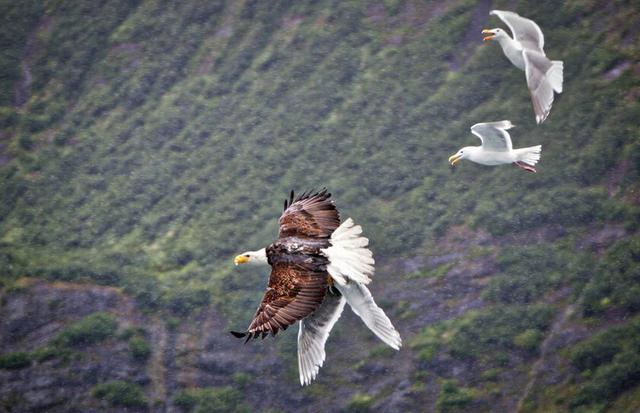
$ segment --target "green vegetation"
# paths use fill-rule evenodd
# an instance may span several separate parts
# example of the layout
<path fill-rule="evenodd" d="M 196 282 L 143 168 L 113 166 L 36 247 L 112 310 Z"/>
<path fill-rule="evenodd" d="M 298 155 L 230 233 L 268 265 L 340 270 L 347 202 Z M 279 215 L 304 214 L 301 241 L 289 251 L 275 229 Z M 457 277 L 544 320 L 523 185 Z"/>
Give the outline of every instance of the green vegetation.
<path fill-rule="evenodd" d="M 616 339 L 616 331 L 608 331 L 594 337 L 587 342 L 576 346 L 571 353 L 570 360 L 573 365 L 580 370 L 591 370 L 596 368 L 602 364 L 611 361 L 616 354 L 621 351 L 621 345 Z"/>
<path fill-rule="evenodd" d="M 133 360 L 144 362 L 148 359 L 151 354 L 151 347 L 147 339 L 146 333 L 144 329 L 139 327 L 128 327 L 121 330 L 117 335 L 119 339 L 127 340 L 130 353 Z"/>
<path fill-rule="evenodd" d="M 532 329 L 527 329 L 513 338 L 514 345 L 525 350 L 532 352 L 537 350 L 544 336 L 543 332 L 535 328 L 530 328 Z"/>
<path fill-rule="evenodd" d="M 71 355 L 71 351 L 68 349 L 61 348 L 54 345 L 47 345 L 34 350 L 31 354 L 33 359 L 39 363 L 42 363 L 55 358 L 58 357 L 65 359 L 69 358 Z"/>
<path fill-rule="evenodd" d="M 243 388 L 250 384 L 253 380 L 253 378 L 251 374 L 244 372 L 237 372 L 233 373 L 233 381 L 239 388 Z"/>
<path fill-rule="evenodd" d="M 0 369 L 18 369 L 26 367 L 30 365 L 31 363 L 30 355 L 25 352 L 13 352 L 0 356 Z"/>
<path fill-rule="evenodd" d="M 536 335 L 548 328 L 554 310 L 546 304 L 527 306 L 496 306 L 484 312 L 473 314 L 466 319 L 458 321 L 458 325 L 449 343 L 449 350 L 458 357 L 467 358 L 492 357 L 491 352 L 498 350 L 505 350 L 516 346 L 520 347 L 518 343 L 524 335 L 527 340 L 532 341 L 527 337 L 534 330 Z M 535 349 L 540 340 L 537 339 L 533 348 L 527 347 L 527 350 Z"/>
<path fill-rule="evenodd" d="M 128 342 L 132 358 L 139 361 L 146 361 L 149 357 L 151 353 L 151 348 L 147 340 L 141 336 L 137 335 L 130 338 Z"/>
<path fill-rule="evenodd" d="M 30 366 L 32 362 L 43 363 L 52 359 L 60 359 L 68 361 L 77 349 L 100 342 L 111 337 L 115 337 L 118 323 L 114 317 L 107 313 L 94 313 L 68 326 L 63 330 L 47 345 L 39 347 L 31 352 L 12 352 L 0 356 L 0 368 L 7 369 L 18 369 Z M 151 353 L 150 345 L 144 336 L 144 330 L 137 328 L 128 328 L 119 333 L 117 338 L 128 340 L 129 350 L 133 360 L 144 362 L 148 359 Z"/>
<path fill-rule="evenodd" d="M 4 355 L 0 356 L 0 368 L 9 369 L 18 369 L 30 366 L 32 361 L 32 360 L 38 363 L 42 363 L 53 358 L 62 358 L 64 359 L 70 357 L 71 353 L 68 349 L 61 348 L 54 346 L 42 346 L 31 352 L 23 352 L 21 351 L 8 353 Z"/>
<path fill-rule="evenodd" d="M 57 346 L 85 346 L 100 342 L 114 335 L 117 329 L 118 323 L 116 319 L 110 314 L 106 313 L 94 313 L 68 326 L 62 331 L 58 335 L 54 341 Z"/>
<path fill-rule="evenodd" d="M 442 383 L 441 390 L 436 403 L 436 408 L 439 413 L 449 413 L 463 411 L 470 405 L 474 398 L 475 392 L 471 389 L 459 387 L 459 386 L 456 380 L 447 380 Z"/>
<path fill-rule="evenodd" d="M 442 324 L 437 326 L 430 326 L 426 327 L 417 335 L 413 339 L 410 344 L 412 350 L 416 351 L 417 356 L 421 361 L 428 362 L 432 360 L 438 353 L 442 344 L 446 343 L 447 337 L 450 335 L 445 336 L 445 328 Z"/>
<path fill-rule="evenodd" d="M 127 407 L 140 409 L 147 407 L 147 400 L 140 386 L 136 384 L 119 380 L 115 380 L 93 386 L 92 395 L 97 398 L 106 401 L 110 406 L 117 407 Z"/>
<path fill-rule="evenodd" d="M 585 297 L 582 307 L 585 315 L 592 315 L 601 313 L 607 309 L 619 308 L 630 314 L 634 314 L 640 311 L 640 237 L 621 241 L 611 248 L 595 270 L 595 274 L 585 289 Z"/>
<path fill-rule="evenodd" d="M 119 339 L 128 340 L 135 336 L 143 336 L 145 335 L 145 331 L 143 328 L 134 326 L 128 326 L 124 328 L 123 328 L 118 332 L 117 336 Z"/>
<path fill-rule="evenodd" d="M 633 57 L 634 47 L 593 33 L 588 21 L 602 21 L 605 30 L 622 33 L 629 28 L 623 3 L 614 12 L 564 5 L 547 9 L 534 2 L 520 4 L 520 12 L 545 21 L 549 56 L 566 58 L 567 93 L 559 97 L 548 122 L 536 129 L 521 73 L 509 66 L 498 48 L 465 41 L 475 3 L 453 0 L 435 17 L 419 6 L 421 23 L 403 20 L 400 6 L 384 6 L 382 21 L 374 18 L 364 2 L 278 3 L 247 2 L 234 8 L 233 2 L 190 0 L 169 11 L 154 3 L 117 1 L 88 5 L 29 2 L 4 6 L 6 16 L 19 15 L 6 38 L 12 44 L 0 66 L 11 91 L 20 85 L 18 68 L 27 36 L 34 35 L 29 60 L 33 80 L 19 112 L 5 98 L 1 107 L 11 160 L 0 168 L 0 188 L 4 194 L 0 214 L 0 256 L 8 278 L 28 274 L 54 279 L 87 281 L 121 286 L 146 309 L 166 309 L 181 317 L 210 302 L 223 307 L 232 320 L 250 317 L 238 304 L 256 299 L 264 274 L 242 269 L 243 286 L 256 285 L 255 290 L 242 291 L 230 261 L 234 253 L 268 243 L 274 237 L 280 202 L 289 190 L 326 186 L 335 193 L 338 206 L 363 225 L 379 258 L 424 248 L 453 224 L 463 223 L 498 234 L 526 231 L 542 223 L 576 227 L 614 220 L 631 226 L 640 215 L 624 196 L 634 188 L 638 103 L 625 96 L 638 82 L 628 71 L 611 81 L 600 76 L 619 61 Z M 508 168 L 487 168 L 467 163 L 451 172 L 445 158 L 461 145 L 475 143 L 467 128 L 474 122 L 508 117 L 520 126 L 512 132 L 517 143 L 542 143 L 545 149 L 539 175 L 525 175 Z M 605 174 L 625 161 L 629 167 L 611 199 L 603 189 Z M 518 291 L 512 300 L 545 293 L 538 284 L 530 291 Z M 589 116 L 606 107 L 607 116 Z M 591 139 L 577 137 L 577 127 Z M 499 192 L 487 189 L 500 182 Z"/>
<path fill-rule="evenodd" d="M 571 403 L 574 407 L 582 405 L 605 405 L 612 402 L 618 395 L 640 383 L 640 355 L 637 351 L 640 347 L 640 319 L 636 319 L 624 326 L 613 327 L 595 336 L 571 349 L 569 356 L 570 361 L 573 366 L 582 371 L 585 379 Z"/>
<path fill-rule="evenodd" d="M 243 397 L 240 392 L 230 387 L 219 387 L 217 388 L 197 388 L 185 389 L 179 392 L 174 399 L 174 404 L 186 412 L 201 413 L 246 413 L 251 410 L 243 403 Z"/>
<path fill-rule="evenodd" d="M 590 380 L 582 386 L 571 404 L 575 406 L 595 403 L 600 405 L 612 401 L 617 396 L 626 390 L 640 383 L 640 357 L 636 351 L 633 352 L 623 353 L 615 357 L 612 363 L 604 365 L 597 369 Z"/>
<path fill-rule="evenodd" d="M 478 259 L 487 270 L 472 283 L 473 302 L 447 302 L 446 320 L 402 333 L 418 364 L 411 377 L 443 383 L 437 406 L 442 411 L 468 410 L 501 394 L 513 372 L 525 371 L 534 363 L 552 322 L 567 305 L 576 305 L 578 314 L 566 323 L 587 323 L 596 331 L 613 322 L 620 325 L 565 349 L 569 380 L 558 385 L 560 407 L 596 410 L 622 403 L 637 386 L 634 360 L 631 331 L 640 309 L 640 190 L 639 11 L 637 1 L 610 2 L 605 8 L 595 0 L 490 2 L 455 0 L 440 3 L 416 1 L 277 1 L 185 0 L 171 6 L 152 0 L 68 1 L 0 0 L 0 264 L 0 294 L 21 294 L 20 276 L 114 286 L 133 298 L 141 310 L 159 315 L 174 334 L 203 307 L 213 306 L 230 325 L 246 325 L 263 291 L 268 271 L 232 266 L 233 254 L 268 244 L 276 235 L 282 200 L 291 189 L 330 188 L 343 217 L 351 216 L 362 226 L 379 263 L 434 257 L 468 245 L 464 240 L 453 240 L 458 229 L 474 233 L 484 240 L 453 261 L 412 267 L 409 275 L 386 270 L 374 283 L 386 292 L 407 290 L 417 285 L 440 288 Z M 523 74 L 508 62 L 497 45 L 483 46 L 479 28 L 503 24 L 485 14 L 490 8 L 511 8 L 542 23 L 549 58 L 565 60 L 565 92 L 556 98 L 549 120 L 536 126 Z M 465 162 L 451 169 L 445 159 L 460 147 L 479 143 L 467 128 L 475 122 L 512 119 L 514 146 L 543 145 L 538 174 L 527 174 L 510 167 L 486 167 Z M 108 313 L 97 313 L 68 326 L 52 342 L 26 355 L 28 362 L 41 363 L 115 337 L 126 343 L 131 358 L 141 364 L 150 357 L 147 333 L 133 329 L 116 336 L 118 321 Z M 184 410 L 247 409 L 238 393 L 227 387 L 183 390 L 175 400 Z M 377 298 L 396 323 L 412 323 L 426 311 L 415 298 L 396 305 L 394 295 Z M 278 339 L 278 357 L 292 377 L 295 366 L 294 337 Z M 466 366 L 470 379 L 454 381 L 444 366 Z M 358 388 L 349 404 L 368 409 L 373 403 Z M 229 384 L 244 386 L 251 380 L 240 372 L 230 372 Z M 424 386 L 414 392 L 416 406 L 429 396 Z M 457 304 L 470 306 L 468 311 L 449 313 Z M 370 357 L 392 357 L 374 351 Z"/>
<path fill-rule="evenodd" d="M 371 396 L 365 394 L 357 393 L 350 398 L 347 404 L 346 411 L 352 413 L 365 413 L 371 411 L 371 406 L 374 400 Z"/>
<path fill-rule="evenodd" d="M 502 371 L 500 368 L 492 368 L 482 372 L 481 378 L 484 380 L 489 381 L 496 381 L 499 377 L 499 376 Z"/>
<path fill-rule="evenodd" d="M 496 259 L 497 264 L 500 271 L 492 280 L 482 296 L 491 302 L 508 304 L 517 303 L 529 303 L 537 301 L 549 292 L 569 281 L 581 281 L 588 278 L 592 269 L 590 255 L 583 253 L 577 253 L 572 246 L 567 246 L 566 242 L 537 244 L 531 246 L 509 247 L 501 249 Z"/>

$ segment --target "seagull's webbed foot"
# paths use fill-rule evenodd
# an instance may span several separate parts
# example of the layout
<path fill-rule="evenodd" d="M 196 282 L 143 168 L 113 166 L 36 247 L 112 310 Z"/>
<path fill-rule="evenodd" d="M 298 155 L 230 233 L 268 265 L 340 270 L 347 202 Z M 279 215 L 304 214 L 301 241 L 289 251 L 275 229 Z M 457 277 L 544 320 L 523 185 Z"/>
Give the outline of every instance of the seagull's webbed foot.
<path fill-rule="evenodd" d="M 535 173 L 537 172 L 535 168 L 520 161 L 515 161 L 517 162 L 513 162 L 513 165 L 528 172 Z"/>

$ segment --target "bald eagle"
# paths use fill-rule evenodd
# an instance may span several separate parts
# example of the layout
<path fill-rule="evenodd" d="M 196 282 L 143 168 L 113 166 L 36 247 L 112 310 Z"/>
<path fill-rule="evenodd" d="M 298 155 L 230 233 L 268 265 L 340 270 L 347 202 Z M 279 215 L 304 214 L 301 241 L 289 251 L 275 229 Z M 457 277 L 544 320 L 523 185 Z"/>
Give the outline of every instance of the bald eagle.
<path fill-rule="evenodd" d="M 400 336 L 382 309 L 378 307 L 366 285 L 374 271 L 374 260 L 371 251 L 367 248 L 368 239 L 362 236 L 362 229 L 349 218 L 341 224 L 340 216 L 326 189 L 314 194 L 303 193 L 294 199 L 293 190 L 284 204 L 284 211 L 279 219 L 279 235 L 277 240 L 267 247 L 256 251 L 248 251 L 235 257 L 235 265 L 245 263 L 270 264 L 271 270 L 267 289 L 248 329 L 243 332 L 230 332 L 235 336 L 247 340 L 273 335 L 299 321 L 298 342 L 298 366 L 301 385 L 307 385 L 315 378 L 325 359 L 325 342 L 347 303 L 371 331 L 385 343 L 396 350 L 402 345 Z"/>

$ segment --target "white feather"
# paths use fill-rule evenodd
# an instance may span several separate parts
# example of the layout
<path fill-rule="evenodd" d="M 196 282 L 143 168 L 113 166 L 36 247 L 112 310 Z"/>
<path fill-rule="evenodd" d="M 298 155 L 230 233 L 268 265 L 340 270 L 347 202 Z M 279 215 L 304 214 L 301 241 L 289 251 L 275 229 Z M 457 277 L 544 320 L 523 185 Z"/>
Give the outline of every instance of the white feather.
<path fill-rule="evenodd" d="M 546 77 L 554 90 L 558 93 L 562 93 L 563 87 L 563 61 L 552 61 L 552 67 L 546 72 Z"/>
<path fill-rule="evenodd" d="M 344 285 L 338 285 L 335 287 L 339 290 L 353 310 L 362 320 L 368 328 L 378 336 L 381 340 L 394 349 L 398 350 L 402 344 L 401 337 L 389 319 L 381 308 L 377 306 L 370 292 L 365 285 L 355 282 L 349 282 Z"/>
<path fill-rule="evenodd" d="M 536 146 L 528 147 L 515 150 L 518 160 L 526 163 L 532 166 L 536 165 L 536 163 L 540 160 L 541 154 L 541 144 Z"/>
<path fill-rule="evenodd" d="M 355 225 L 352 219 L 348 217 L 332 234 L 330 242 L 331 246 L 322 250 L 329 260 L 327 268 L 329 273 L 336 282 L 340 285 L 345 285 L 350 280 L 365 284 L 369 283 L 374 272 L 374 266 L 375 262 L 372 252 L 367 248 L 369 240 L 365 237 L 361 236 L 362 230 L 361 226 Z"/>
<path fill-rule="evenodd" d="M 320 368 L 323 364 L 326 356 L 324 347 L 330 332 L 342 313 L 344 306 L 346 302 L 344 297 L 333 295 L 326 295 L 322 304 L 314 313 L 299 322 L 298 343 L 298 354 L 299 376 L 301 385 L 307 385 L 315 378 Z"/>
<path fill-rule="evenodd" d="M 322 305 L 312 314 L 299 322 L 298 353 L 299 377 L 302 385 L 309 384 L 316 376 L 325 359 L 325 344 L 331 330 L 343 311 L 345 303 L 349 303 L 353 311 L 362 319 L 366 326 L 388 345 L 397 350 L 403 344 L 400 336 L 382 309 L 378 307 L 369 291 L 365 285 L 371 281 L 370 277 L 374 271 L 374 261 L 372 252 L 367 248 L 369 240 L 361 235 L 363 229 L 349 218 L 333 232 L 330 240 L 331 246 L 322 251 L 329 260 L 327 269 L 341 295 L 326 295 Z"/>

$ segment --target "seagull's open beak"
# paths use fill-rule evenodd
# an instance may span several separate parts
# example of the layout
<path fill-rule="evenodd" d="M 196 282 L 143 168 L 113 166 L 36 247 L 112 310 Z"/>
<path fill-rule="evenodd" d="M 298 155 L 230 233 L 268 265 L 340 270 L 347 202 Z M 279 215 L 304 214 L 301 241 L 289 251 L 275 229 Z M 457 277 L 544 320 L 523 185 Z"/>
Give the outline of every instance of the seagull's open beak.
<path fill-rule="evenodd" d="M 451 165 L 454 166 L 455 166 L 456 163 L 459 162 L 462 156 L 463 155 L 455 154 L 451 156 L 450 156 L 448 160 Z"/>
<path fill-rule="evenodd" d="M 243 255 L 239 255 L 234 258 L 234 263 L 236 266 L 240 264 L 245 263 L 249 261 L 249 258 Z"/>
<path fill-rule="evenodd" d="M 495 35 L 495 33 L 491 30 L 487 29 L 483 29 L 485 30 L 482 30 L 482 34 L 487 35 L 488 35 L 483 38 L 483 41 L 488 41 L 492 40 Z"/>

